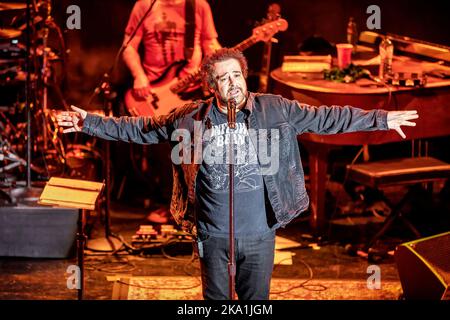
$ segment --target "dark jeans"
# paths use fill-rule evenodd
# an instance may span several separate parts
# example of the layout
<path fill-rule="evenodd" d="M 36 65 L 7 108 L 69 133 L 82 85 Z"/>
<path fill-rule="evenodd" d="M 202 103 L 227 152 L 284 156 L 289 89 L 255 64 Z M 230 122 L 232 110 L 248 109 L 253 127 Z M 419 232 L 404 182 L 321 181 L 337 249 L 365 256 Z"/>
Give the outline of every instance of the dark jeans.
<path fill-rule="evenodd" d="M 235 243 L 236 273 L 235 282 L 235 288 L 237 295 L 240 300 L 269 300 L 270 284 L 274 261 L 275 237 L 275 230 L 261 236 L 250 238 L 236 238 Z M 229 276 L 228 272 L 229 252 L 229 238 L 207 235 L 199 233 L 197 242 L 201 268 L 203 292 L 204 299 L 219 300 L 224 300 L 229 299 Z"/>

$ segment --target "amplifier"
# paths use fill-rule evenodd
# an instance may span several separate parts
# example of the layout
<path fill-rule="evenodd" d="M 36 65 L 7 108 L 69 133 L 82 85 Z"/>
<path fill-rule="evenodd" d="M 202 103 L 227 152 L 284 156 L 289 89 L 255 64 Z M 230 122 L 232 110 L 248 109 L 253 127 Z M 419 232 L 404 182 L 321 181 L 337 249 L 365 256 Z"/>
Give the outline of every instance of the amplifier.
<path fill-rule="evenodd" d="M 32 257 L 35 258 L 66 258 L 75 253 L 75 241 L 77 229 L 78 213 L 77 209 L 56 208 L 48 206 L 24 206 L 20 205 L 11 207 L 0 207 L 0 256 Z"/>

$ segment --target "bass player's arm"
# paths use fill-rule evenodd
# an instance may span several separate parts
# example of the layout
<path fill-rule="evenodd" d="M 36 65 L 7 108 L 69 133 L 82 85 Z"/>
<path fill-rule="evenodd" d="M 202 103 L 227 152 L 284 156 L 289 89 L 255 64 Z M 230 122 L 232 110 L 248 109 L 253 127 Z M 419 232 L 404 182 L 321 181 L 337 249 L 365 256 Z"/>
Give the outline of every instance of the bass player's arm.
<path fill-rule="evenodd" d="M 136 34 L 129 44 L 129 35 L 125 35 L 124 40 L 124 44 L 128 44 L 124 50 L 122 56 L 125 63 L 129 69 L 134 79 L 133 89 L 134 89 L 137 96 L 143 98 L 150 96 L 152 92 L 148 78 L 143 68 L 140 56 L 137 49 L 142 39 L 142 37 Z"/>

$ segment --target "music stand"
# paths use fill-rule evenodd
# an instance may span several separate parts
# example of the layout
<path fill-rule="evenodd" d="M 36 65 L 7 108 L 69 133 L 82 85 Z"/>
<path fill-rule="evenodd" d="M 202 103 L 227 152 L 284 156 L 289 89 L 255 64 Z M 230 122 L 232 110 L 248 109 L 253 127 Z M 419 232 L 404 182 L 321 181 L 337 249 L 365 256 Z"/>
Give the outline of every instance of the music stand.
<path fill-rule="evenodd" d="M 104 187 L 104 183 L 95 182 L 82 180 L 52 177 L 46 184 L 38 202 L 40 204 L 47 205 L 51 205 L 59 207 L 72 208 L 77 208 L 79 212 L 77 226 L 77 259 L 79 270 L 79 276 L 77 289 L 78 291 L 78 300 L 84 300 L 84 248 L 86 240 L 86 236 L 84 235 L 83 218 L 84 210 L 94 210 L 96 205 L 97 200 Z"/>

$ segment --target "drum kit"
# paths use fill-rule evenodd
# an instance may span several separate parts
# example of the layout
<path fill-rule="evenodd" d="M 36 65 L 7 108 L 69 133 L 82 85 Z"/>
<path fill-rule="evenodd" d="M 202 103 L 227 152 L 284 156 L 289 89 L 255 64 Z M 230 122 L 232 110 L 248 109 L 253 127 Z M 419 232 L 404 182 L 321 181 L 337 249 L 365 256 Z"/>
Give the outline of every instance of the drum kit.
<path fill-rule="evenodd" d="M 80 156 L 66 140 L 61 133 L 49 105 L 57 104 L 68 108 L 59 89 L 65 75 L 66 54 L 65 45 L 61 30 L 52 17 L 52 0 L 28 0 L 27 3 L 18 3 L 0 2 L 0 168 L 0 199 L 5 198 L 11 203 L 15 203 L 14 191 L 24 187 L 31 189 L 31 175 L 37 188 L 44 184 L 51 176 L 63 174 L 70 166 L 74 159 L 68 159 L 67 154 L 71 157 Z"/>

